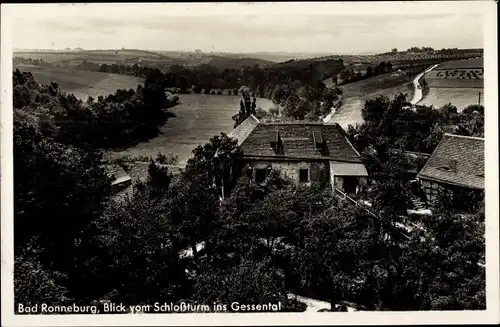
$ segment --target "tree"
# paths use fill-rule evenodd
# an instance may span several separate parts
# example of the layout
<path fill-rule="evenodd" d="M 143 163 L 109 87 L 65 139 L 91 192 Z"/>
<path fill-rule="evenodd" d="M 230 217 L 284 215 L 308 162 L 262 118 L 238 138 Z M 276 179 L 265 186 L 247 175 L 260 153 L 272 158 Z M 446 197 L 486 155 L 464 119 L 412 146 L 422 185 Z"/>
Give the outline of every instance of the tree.
<path fill-rule="evenodd" d="M 265 304 L 269 303 L 278 304 L 280 301 L 284 307 L 285 311 L 292 311 L 290 307 L 295 307 L 293 311 L 304 311 L 304 308 L 299 308 L 287 299 L 287 294 L 282 276 L 275 268 L 271 267 L 268 261 L 257 261 L 245 258 L 240 263 L 229 269 L 215 269 L 207 265 L 200 266 L 200 273 L 196 278 L 196 282 L 195 287 L 196 291 L 195 298 L 199 303 L 213 303 L 226 304 L 226 311 L 232 311 L 229 303 L 251 304 Z"/>
<path fill-rule="evenodd" d="M 425 240 L 421 235 L 416 235 L 401 245 L 401 251 L 395 261 L 398 262 L 398 272 L 392 280 L 392 285 L 388 285 L 393 291 L 393 300 L 387 297 L 388 304 L 396 310 L 480 310 L 485 308 L 485 269 L 477 264 L 484 259 L 484 224 L 478 222 L 475 217 L 462 217 L 444 210 L 438 210 L 431 216 L 427 217 L 425 222 L 426 232 Z"/>
<path fill-rule="evenodd" d="M 156 194 L 158 196 L 163 196 L 164 192 L 168 190 L 172 180 L 172 174 L 168 170 L 168 158 L 164 155 L 158 154 L 155 159 L 151 159 L 148 170 L 148 184 L 151 188 L 152 194 Z"/>
<path fill-rule="evenodd" d="M 237 145 L 236 140 L 230 138 L 222 132 L 219 136 L 212 137 L 208 143 L 193 150 L 193 157 L 188 160 L 185 171 L 182 176 L 181 181 L 175 185 L 172 199 L 176 204 L 171 207 L 176 208 L 172 212 L 172 218 L 179 227 L 184 230 L 185 240 L 193 249 L 196 255 L 196 243 L 205 240 L 212 230 L 218 216 L 219 205 L 230 193 L 235 184 L 242 169 L 241 164 L 241 151 Z"/>
<path fill-rule="evenodd" d="M 239 113 L 232 118 L 235 120 L 234 129 L 245 120 L 245 119 L 251 115 L 256 115 L 256 99 L 254 95 L 253 95 L 248 87 L 241 87 L 239 91 L 242 97 L 240 101 L 240 109 Z"/>
<path fill-rule="evenodd" d="M 392 49 L 391 50 L 392 53 L 397 53 L 398 51 L 398 49 L 396 48 L 394 48 Z"/>
<path fill-rule="evenodd" d="M 126 304 L 139 304 L 152 303 L 166 299 L 175 302 L 189 296 L 191 287 L 185 272 L 186 267 L 179 257 L 179 242 L 176 238 L 176 231 L 169 223 L 170 202 L 165 198 L 160 198 L 150 193 L 150 189 L 145 185 L 140 184 L 135 189 L 133 197 L 119 201 L 112 201 L 100 220 L 96 224 L 98 231 L 96 239 L 101 254 L 95 263 L 101 267 L 99 277 L 102 284 L 101 290 L 109 300 Z"/>
<path fill-rule="evenodd" d="M 213 232 L 218 220 L 219 208 L 219 203 L 220 199 L 212 183 L 201 175 L 190 172 L 185 172 L 181 177 L 172 187 L 168 195 L 169 208 L 167 213 L 169 222 L 175 231 L 174 236 L 182 248 L 186 247 L 190 247 L 195 258 L 197 255 L 197 243 L 206 241 Z"/>
<path fill-rule="evenodd" d="M 32 249 L 28 249 L 15 256 L 14 261 L 14 300 L 16 309 L 19 303 L 26 307 L 42 303 L 50 305 L 61 305 L 66 303 L 70 300 L 67 296 L 69 291 L 62 285 L 61 281 L 65 279 L 64 274 L 49 270 L 44 267 L 37 258 L 35 253 Z"/>
<path fill-rule="evenodd" d="M 235 184 L 242 167 L 240 167 L 242 154 L 241 150 L 237 145 L 237 140 L 231 138 L 222 132 L 220 135 L 214 136 L 203 146 L 199 146 L 193 150 L 193 157 L 188 160 L 186 167 L 186 176 L 201 176 L 209 185 L 213 185 L 214 191 L 223 198 L 227 195 Z"/>
<path fill-rule="evenodd" d="M 368 77 L 370 77 L 374 75 L 374 72 L 373 67 L 369 66 L 368 65 L 365 76 Z"/>
<path fill-rule="evenodd" d="M 15 206 L 14 226 L 15 256 L 21 255 L 22 251 L 29 245 L 37 250 L 37 261 L 48 270 L 59 272 L 68 276 L 63 286 L 67 288 L 70 297 L 80 297 L 95 290 L 78 282 L 83 278 L 81 271 L 92 252 L 90 240 L 93 234 L 92 224 L 103 211 L 110 192 L 110 180 L 102 167 L 102 154 L 75 148 L 69 148 L 47 137 L 43 137 L 34 127 L 24 122 L 14 121 L 14 174 L 15 186 L 14 190 Z"/>
<path fill-rule="evenodd" d="M 339 206 L 326 210 L 307 222 L 305 229 L 304 247 L 295 253 L 293 261 L 300 271 L 300 289 L 307 294 L 314 294 L 316 298 L 321 298 L 331 302 L 331 308 L 341 301 L 353 301 L 357 302 L 364 283 L 363 272 L 367 270 L 374 255 L 379 250 L 378 243 L 379 238 L 376 232 L 368 228 L 368 224 L 362 214 L 356 212 L 352 206 Z"/>

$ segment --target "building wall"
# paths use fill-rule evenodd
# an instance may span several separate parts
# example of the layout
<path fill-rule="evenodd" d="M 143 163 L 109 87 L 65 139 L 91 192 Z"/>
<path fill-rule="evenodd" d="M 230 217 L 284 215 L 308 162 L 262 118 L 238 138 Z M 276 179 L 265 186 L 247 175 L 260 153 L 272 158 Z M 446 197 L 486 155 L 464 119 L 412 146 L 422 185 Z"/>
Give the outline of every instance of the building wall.
<path fill-rule="evenodd" d="M 433 205 L 437 199 L 439 193 L 443 191 L 447 191 L 452 201 L 451 205 L 458 209 L 462 209 L 468 211 L 470 206 L 474 204 L 472 203 L 477 200 L 476 197 L 480 197 L 484 190 L 479 190 L 467 188 L 429 180 L 425 179 L 420 179 L 422 188 L 426 197 L 428 204 Z"/>
<path fill-rule="evenodd" d="M 252 179 L 255 180 L 257 171 L 257 169 L 267 169 L 271 166 L 271 169 L 279 172 L 282 177 L 288 178 L 296 183 L 300 183 L 300 169 L 309 169 L 309 182 L 302 183 L 306 185 L 320 185 L 322 184 L 329 185 L 329 167 L 328 162 L 322 162 L 316 161 L 312 162 L 302 161 L 274 161 L 250 160 L 245 163 L 241 177 L 244 181 L 248 181 L 247 169 L 250 165 L 253 169 L 253 174 Z"/>
<path fill-rule="evenodd" d="M 344 178 L 347 176 L 344 176 L 332 175 L 332 186 L 344 192 L 345 191 L 344 186 Z M 358 193 L 361 189 L 362 188 L 367 186 L 368 182 L 367 177 L 363 176 L 358 176 L 360 177 L 356 177 L 358 185 L 356 193 Z"/>
<path fill-rule="evenodd" d="M 433 203 L 436 199 L 441 188 L 441 185 L 437 182 L 425 179 L 421 179 L 421 183 L 426 199 L 428 203 Z"/>

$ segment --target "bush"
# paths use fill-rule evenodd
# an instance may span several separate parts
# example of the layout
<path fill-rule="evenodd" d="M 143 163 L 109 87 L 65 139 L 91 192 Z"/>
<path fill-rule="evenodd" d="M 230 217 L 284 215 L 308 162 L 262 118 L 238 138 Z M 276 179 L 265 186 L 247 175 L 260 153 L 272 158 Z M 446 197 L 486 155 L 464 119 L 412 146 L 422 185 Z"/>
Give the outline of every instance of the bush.
<path fill-rule="evenodd" d="M 222 95 L 222 90 L 218 90 L 217 93 L 217 95 Z"/>

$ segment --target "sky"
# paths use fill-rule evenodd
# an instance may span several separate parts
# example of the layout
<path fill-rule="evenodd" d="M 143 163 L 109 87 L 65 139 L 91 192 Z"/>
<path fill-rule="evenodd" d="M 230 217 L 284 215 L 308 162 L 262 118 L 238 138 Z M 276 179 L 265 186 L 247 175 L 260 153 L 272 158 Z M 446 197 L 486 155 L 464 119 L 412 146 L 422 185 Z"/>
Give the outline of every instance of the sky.
<path fill-rule="evenodd" d="M 197 49 L 205 51 L 243 53 L 248 52 L 300 52 L 323 53 L 376 53 L 389 51 L 393 48 L 406 49 L 412 46 L 428 46 L 439 49 L 452 47 L 463 48 L 483 48 L 483 36 L 482 15 L 461 7 L 457 1 L 453 6 L 434 8 L 422 4 L 418 7 L 400 7 L 365 4 L 357 6 L 353 3 L 344 6 L 340 3 L 276 4 L 219 4 L 215 3 L 195 4 L 141 4 L 19 5 L 11 7 L 13 48 L 30 49 L 59 49 L 80 47 L 86 49 L 118 49 L 122 48 L 152 50 L 193 51 Z"/>

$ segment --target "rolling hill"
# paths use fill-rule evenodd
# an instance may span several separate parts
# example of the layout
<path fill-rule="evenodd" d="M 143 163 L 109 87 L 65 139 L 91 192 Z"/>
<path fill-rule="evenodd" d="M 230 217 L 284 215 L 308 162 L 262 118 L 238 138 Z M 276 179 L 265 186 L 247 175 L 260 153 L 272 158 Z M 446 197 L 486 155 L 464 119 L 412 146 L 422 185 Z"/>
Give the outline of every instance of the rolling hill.
<path fill-rule="evenodd" d="M 29 65 L 14 65 L 14 69 L 18 69 L 21 71 L 31 72 L 39 84 L 48 84 L 51 82 L 56 82 L 62 90 L 68 93 L 72 93 L 78 98 L 84 101 L 90 96 L 96 98 L 100 95 L 105 96 L 114 92 L 118 89 L 136 89 L 137 85 L 142 84 L 143 80 L 141 78 L 125 75 L 86 71 L 66 68 L 48 67 Z"/>

